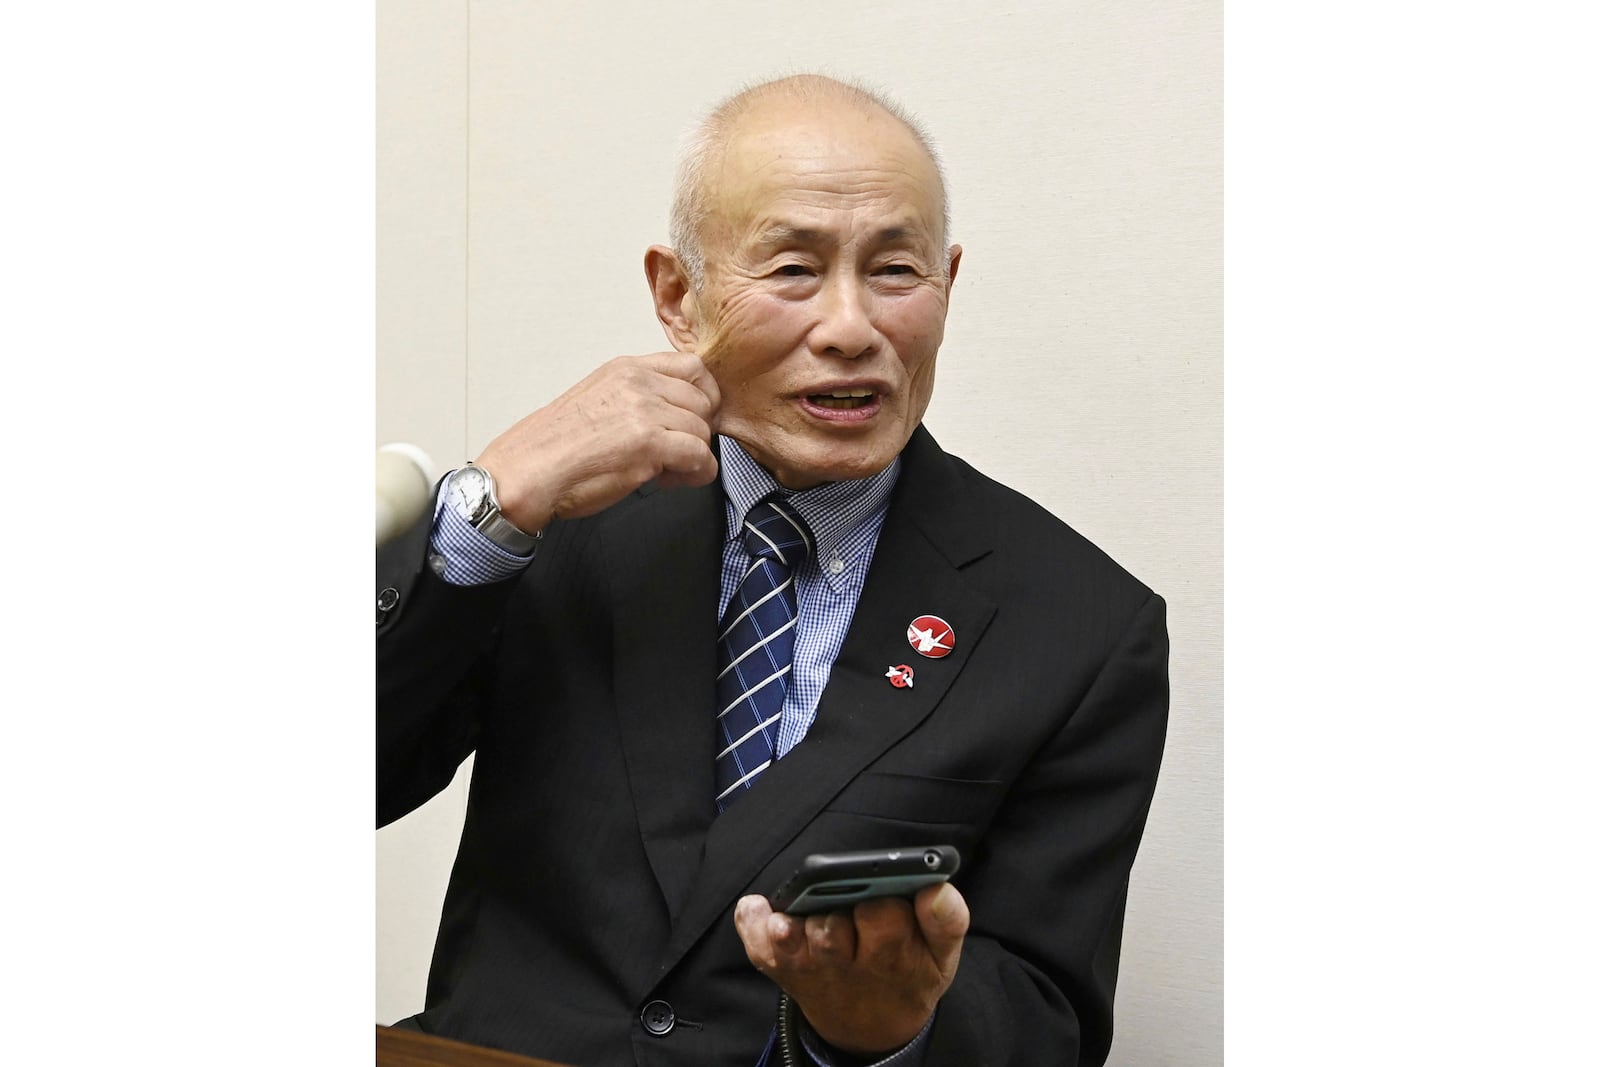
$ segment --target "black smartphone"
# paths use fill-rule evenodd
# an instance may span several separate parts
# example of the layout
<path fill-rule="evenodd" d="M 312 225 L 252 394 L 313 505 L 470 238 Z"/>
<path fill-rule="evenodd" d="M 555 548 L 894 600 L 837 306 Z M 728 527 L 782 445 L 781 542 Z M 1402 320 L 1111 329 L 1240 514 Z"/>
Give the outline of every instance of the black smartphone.
<path fill-rule="evenodd" d="M 810 854 L 769 898 L 773 910 L 794 915 L 848 909 L 858 902 L 882 896 L 912 896 L 922 888 L 948 880 L 961 864 L 958 850 L 952 846 L 938 845 L 890 849 Z"/>

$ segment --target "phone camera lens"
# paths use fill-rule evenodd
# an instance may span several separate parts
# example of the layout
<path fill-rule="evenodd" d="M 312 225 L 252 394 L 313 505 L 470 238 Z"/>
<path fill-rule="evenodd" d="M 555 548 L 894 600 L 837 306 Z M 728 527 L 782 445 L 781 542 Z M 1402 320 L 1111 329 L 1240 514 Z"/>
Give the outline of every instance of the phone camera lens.
<path fill-rule="evenodd" d="M 930 869 L 937 869 L 941 864 L 941 857 L 938 852 L 930 849 L 924 852 L 923 859 L 926 866 Z"/>

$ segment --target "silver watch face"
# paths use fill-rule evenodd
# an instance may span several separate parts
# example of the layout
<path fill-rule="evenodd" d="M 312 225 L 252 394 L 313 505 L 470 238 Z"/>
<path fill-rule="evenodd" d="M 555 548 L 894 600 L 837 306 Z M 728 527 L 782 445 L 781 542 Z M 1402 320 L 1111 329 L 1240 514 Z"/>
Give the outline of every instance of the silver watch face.
<path fill-rule="evenodd" d="M 448 502 L 461 516 L 469 521 L 475 521 L 483 512 L 489 503 L 489 485 L 487 475 L 478 467 L 468 466 L 456 471 L 447 484 Z"/>

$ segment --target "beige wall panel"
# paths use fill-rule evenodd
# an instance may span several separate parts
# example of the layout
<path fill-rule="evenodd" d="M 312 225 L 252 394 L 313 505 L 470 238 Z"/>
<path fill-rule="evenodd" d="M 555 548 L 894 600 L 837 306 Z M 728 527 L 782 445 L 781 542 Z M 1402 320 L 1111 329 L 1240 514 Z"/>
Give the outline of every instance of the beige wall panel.
<path fill-rule="evenodd" d="M 377 426 L 379 442 L 398 440 L 416 443 L 442 464 L 458 456 L 464 447 L 465 410 L 467 239 L 467 3 L 433 0 L 385 0 L 377 6 L 376 167 L 377 241 Z"/>
<path fill-rule="evenodd" d="M 466 352 L 467 12 L 466 0 L 383 0 L 377 6 L 376 164 L 377 234 L 377 426 L 379 442 L 406 440 L 424 448 L 440 464 L 454 462 L 464 448 Z M 419 1010 L 446 882 L 464 816 L 466 773 L 434 800 L 376 835 L 377 1020 L 387 1022 Z"/>
<path fill-rule="evenodd" d="M 664 349 L 641 272 L 645 245 L 665 239 L 673 157 L 682 131 L 699 112 L 746 81 L 803 69 L 861 77 L 892 92 L 930 125 L 950 169 L 956 238 L 966 249 L 927 425 L 943 444 L 1072 523 L 1169 599 L 1174 710 L 1162 781 L 1130 892 L 1114 1065 L 1221 1063 L 1221 11 L 1215 0 L 1166 0 L 1144 5 L 1036 1 L 984 7 L 949 0 L 897 6 L 815 2 L 794 16 L 740 3 L 593 5 L 479 0 L 471 6 L 470 186 L 465 443 L 457 461 L 611 356 Z"/>

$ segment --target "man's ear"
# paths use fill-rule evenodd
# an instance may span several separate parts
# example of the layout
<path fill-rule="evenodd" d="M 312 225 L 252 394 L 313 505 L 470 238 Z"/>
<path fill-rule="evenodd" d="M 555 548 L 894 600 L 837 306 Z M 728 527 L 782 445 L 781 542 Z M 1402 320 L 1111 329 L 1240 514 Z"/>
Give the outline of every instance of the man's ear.
<path fill-rule="evenodd" d="M 700 310 L 689 280 L 687 269 L 673 250 L 661 245 L 653 245 L 646 252 L 644 264 L 657 315 L 671 344 L 677 351 L 695 353 L 699 349 Z"/>
<path fill-rule="evenodd" d="M 949 247 L 948 258 L 948 266 L 946 282 L 946 293 L 947 301 L 954 283 L 961 260 L 963 250 L 959 244 L 954 244 Z"/>

